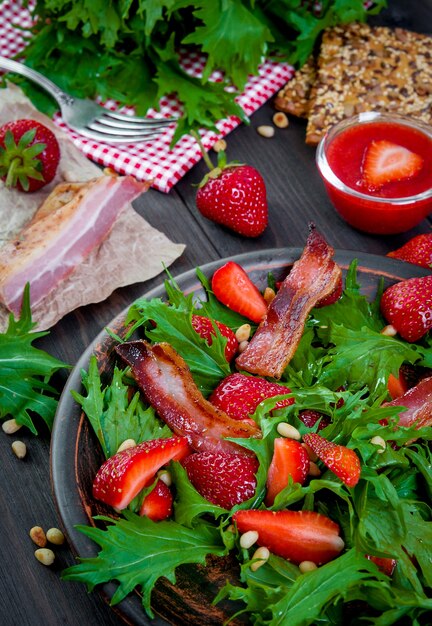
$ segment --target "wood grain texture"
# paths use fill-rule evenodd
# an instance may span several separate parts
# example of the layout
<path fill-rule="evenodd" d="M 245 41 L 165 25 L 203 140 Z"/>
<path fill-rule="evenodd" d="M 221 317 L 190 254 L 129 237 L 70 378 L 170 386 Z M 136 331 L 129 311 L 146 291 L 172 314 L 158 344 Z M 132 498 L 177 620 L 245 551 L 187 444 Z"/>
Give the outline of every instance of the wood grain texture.
<path fill-rule="evenodd" d="M 304 143 L 305 122 L 292 118 L 288 129 L 279 129 L 271 140 L 257 135 L 256 126 L 270 123 L 274 109 L 270 101 L 252 117 L 250 126 L 242 125 L 227 137 L 229 159 L 250 163 L 260 170 L 267 184 L 270 214 L 270 224 L 263 236 L 256 240 L 245 239 L 202 218 L 195 208 L 195 189 L 191 185 L 200 181 L 207 169 L 202 161 L 167 195 L 151 190 L 135 202 L 135 207 L 152 225 L 168 234 L 174 241 L 186 243 L 186 251 L 170 269 L 174 277 L 198 265 L 244 252 L 291 246 L 303 247 L 307 234 L 307 223 L 312 220 L 335 248 L 383 254 L 398 247 L 415 234 L 431 231 L 427 219 L 415 229 L 399 236 L 379 237 L 360 233 L 350 228 L 338 217 L 326 196 L 314 162 L 315 150 Z M 50 434 L 41 426 L 41 434 L 36 438 L 22 431 L 10 437 L 0 431 L 0 455 L 1 463 L 0 486 L 0 625 L 5 626 L 119 626 L 124 623 L 98 593 L 87 594 L 84 586 L 60 581 L 60 571 L 76 562 L 68 545 L 55 549 L 56 559 L 54 566 L 46 568 L 34 559 L 35 546 L 27 535 L 32 526 L 40 525 L 47 529 L 60 523 L 51 492 L 49 458 Z M 160 278 L 118 290 L 104 302 L 77 310 L 60 321 L 49 335 L 37 343 L 39 347 L 73 365 L 100 330 L 132 300 L 160 282 Z M 372 22 L 406 27 L 421 32 L 429 32 L 432 25 L 432 0 L 389 0 L 389 8 Z M 28 456 L 23 460 L 17 460 L 11 449 L 11 442 L 20 438 L 28 445 Z M 57 378 L 58 388 L 62 388 L 66 380 L 66 373 L 62 372 Z"/>

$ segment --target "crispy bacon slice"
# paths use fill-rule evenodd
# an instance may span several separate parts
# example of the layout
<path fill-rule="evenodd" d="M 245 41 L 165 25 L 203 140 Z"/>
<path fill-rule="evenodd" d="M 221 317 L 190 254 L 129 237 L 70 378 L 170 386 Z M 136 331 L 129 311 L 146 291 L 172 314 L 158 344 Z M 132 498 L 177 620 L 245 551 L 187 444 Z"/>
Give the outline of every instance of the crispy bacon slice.
<path fill-rule="evenodd" d="M 312 308 L 331 293 L 341 279 L 341 268 L 333 261 L 334 250 L 316 230 L 312 227 L 304 250 L 299 260 L 295 262 L 292 268 L 269 307 L 267 313 L 245 351 L 238 356 L 235 363 L 239 369 L 263 376 L 279 378 L 293 356 L 300 340 L 306 320 Z"/>
<path fill-rule="evenodd" d="M 260 437 L 261 433 L 258 427 L 247 422 L 243 422 L 233 419 L 207 401 L 196 386 L 189 369 L 182 357 L 167 342 L 151 345 L 144 341 L 125 342 L 116 347 L 116 352 L 131 368 L 132 374 L 149 403 L 154 407 L 161 418 L 176 434 L 186 436 L 191 446 L 197 451 L 225 452 L 249 454 L 247 450 L 230 441 L 225 441 L 225 437 L 237 438 Z"/>
<path fill-rule="evenodd" d="M 130 176 L 122 177 L 105 175 L 84 183 L 62 183 L 56 186 L 29 224 L 21 231 L 16 240 L 8 242 L 0 251 L 0 299 L 9 310 L 19 314 L 25 284 L 29 281 L 31 305 L 34 306 L 56 287 L 59 281 L 67 277 L 108 235 L 115 221 L 125 206 L 148 188 L 149 183 L 140 183 Z"/>
<path fill-rule="evenodd" d="M 411 427 L 415 425 L 416 429 L 432 425 L 432 376 L 423 379 L 416 385 L 397 398 L 391 401 L 383 403 L 382 407 L 387 407 L 402 406 L 408 409 L 400 412 L 398 425 L 406 427 Z"/>

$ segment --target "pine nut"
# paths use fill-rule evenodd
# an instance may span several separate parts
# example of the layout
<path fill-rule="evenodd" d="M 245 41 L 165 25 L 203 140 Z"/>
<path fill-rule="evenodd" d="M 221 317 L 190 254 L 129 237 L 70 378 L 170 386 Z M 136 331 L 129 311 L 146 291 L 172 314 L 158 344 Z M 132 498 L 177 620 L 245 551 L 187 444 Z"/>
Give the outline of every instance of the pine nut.
<path fill-rule="evenodd" d="M 264 299 L 268 305 L 272 302 L 275 296 L 276 295 L 274 290 L 272 288 L 268 287 L 266 287 L 264 291 L 263 296 Z"/>
<path fill-rule="evenodd" d="M 26 456 L 27 450 L 25 443 L 21 441 L 18 440 L 13 442 L 11 446 L 13 451 L 17 458 L 22 459 Z"/>
<path fill-rule="evenodd" d="M 244 341 L 247 341 L 250 337 L 251 329 L 251 325 L 247 323 L 245 323 L 236 330 L 235 336 L 238 342 L 240 343 Z"/>
<path fill-rule="evenodd" d="M 265 564 L 268 559 L 270 555 L 270 554 L 269 550 L 265 547 L 259 547 L 254 553 L 252 559 L 258 559 L 252 563 L 250 567 L 252 571 L 256 571 L 260 567 Z"/>
<path fill-rule="evenodd" d="M 227 147 L 227 144 L 225 140 L 221 138 L 216 141 L 213 147 L 213 150 L 216 152 L 226 151 Z"/>
<path fill-rule="evenodd" d="M 394 336 L 398 333 L 397 332 L 396 328 L 392 325 L 387 325 L 381 330 L 381 334 L 385 335 L 386 336 Z"/>
<path fill-rule="evenodd" d="M 264 137 L 269 138 L 273 137 L 275 133 L 275 131 L 274 127 L 267 125 L 262 125 L 257 127 L 257 133 Z"/>
<path fill-rule="evenodd" d="M 302 443 L 301 445 L 304 447 L 308 455 L 311 462 L 315 462 L 318 460 L 318 456 L 316 454 L 308 444 Z"/>
<path fill-rule="evenodd" d="M 65 537 L 63 533 L 60 529 L 54 527 L 47 530 L 46 537 L 49 542 L 55 545 L 62 545 L 65 541 Z"/>
<path fill-rule="evenodd" d="M 54 562 L 55 558 L 54 552 L 50 549 L 44 548 L 40 548 L 35 551 L 35 556 L 39 562 L 46 566 L 49 566 Z"/>
<path fill-rule="evenodd" d="M 259 535 L 257 531 L 251 530 L 250 530 L 241 535 L 240 540 L 240 546 L 245 549 L 248 549 L 257 542 Z"/>
<path fill-rule="evenodd" d="M 321 475 L 321 472 L 319 468 L 314 461 L 310 461 L 310 465 L 308 474 L 311 476 L 317 477 Z"/>
<path fill-rule="evenodd" d="M 280 128 L 284 128 L 288 127 L 289 123 L 289 122 L 288 118 L 284 112 L 278 112 L 273 115 L 273 116 L 272 120 L 276 127 Z"/>
<path fill-rule="evenodd" d="M 380 454 L 384 452 L 386 448 L 386 443 L 384 439 L 380 436 L 375 436 L 371 438 L 370 443 L 376 446 L 378 446 L 378 448 L 376 452 Z"/>
<path fill-rule="evenodd" d="M 47 543 L 47 539 L 44 531 L 40 526 L 36 526 L 31 528 L 29 532 L 30 537 L 35 544 L 42 548 L 44 548 L 45 547 Z"/>
<path fill-rule="evenodd" d="M 18 424 L 14 418 L 13 418 L 3 422 L 2 427 L 3 431 L 7 434 L 13 434 L 19 430 L 22 426 L 21 424 Z"/>
<path fill-rule="evenodd" d="M 300 441 L 301 435 L 298 429 L 292 425 L 286 422 L 280 422 L 277 427 L 277 432 L 283 437 Z"/>
<path fill-rule="evenodd" d="M 136 446 L 137 445 L 135 441 L 135 440 L 130 438 L 123 441 L 118 448 L 117 453 L 128 449 Z"/>
<path fill-rule="evenodd" d="M 241 342 L 240 342 L 238 347 L 238 351 L 240 354 L 246 350 L 249 344 L 249 342 L 247 341 L 243 341 Z"/>
<path fill-rule="evenodd" d="M 299 568 L 302 574 L 317 569 L 317 565 L 314 562 L 310 561 L 304 561 L 299 564 Z"/>
<path fill-rule="evenodd" d="M 169 471 L 165 470 L 160 470 L 157 474 L 158 478 L 163 482 L 169 487 L 172 483 L 172 477 Z"/>

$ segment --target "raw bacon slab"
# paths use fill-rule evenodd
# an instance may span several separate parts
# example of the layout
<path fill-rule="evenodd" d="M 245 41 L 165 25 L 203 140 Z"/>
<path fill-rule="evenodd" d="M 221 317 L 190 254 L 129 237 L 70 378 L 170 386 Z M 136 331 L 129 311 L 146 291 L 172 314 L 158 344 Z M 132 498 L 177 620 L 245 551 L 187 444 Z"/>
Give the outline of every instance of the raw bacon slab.
<path fill-rule="evenodd" d="M 26 283 L 30 282 L 30 297 L 32 306 L 38 303 L 55 288 L 59 281 L 65 278 L 106 238 L 118 216 L 128 203 L 148 189 L 148 183 L 139 183 L 132 177 L 119 177 L 105 175 L 84 183 L 65 183 L 58 185 L 16 239 L 7 243 L 0 251 L 0 299 L 8 309 L 17 314 L 20 310 L 23 292 Z"/>
<path fill-rule="evenodd" d="M 185 362 L 175 350 L 167 343 L 151 345 L 144 341 L 135 341 L 122 344 L 116 347 L 116 352 L 131 368 L 132 374 L 149 403 L 153 406 L 163 421 L 178 435 L 186 436 L 191 446 L 197 451 L 208 450 L 215 453 L 224 452 L 250 454 L 247 450 L 232 442 L 225 440 L 226 437 L 237 438 L 259 437 L 261 433 L 258 427 L 247 422 L 243 422 L 233 419 L 206 400 L 197 387 Z"/>
<path fill-rule="evenodd" d="M 334 250 L 315 229 L 312 229 L 301 257 L 294 264 L 268 309 L 267 313 L 245 351 L 235 360 L 238 369 L 263 376 L 279 379 L 295 352 L 303 332 L 305 322 L 312 308 L 327 296 L 332 293 L 341 278 L 341 269 L 333 260 Z"/>

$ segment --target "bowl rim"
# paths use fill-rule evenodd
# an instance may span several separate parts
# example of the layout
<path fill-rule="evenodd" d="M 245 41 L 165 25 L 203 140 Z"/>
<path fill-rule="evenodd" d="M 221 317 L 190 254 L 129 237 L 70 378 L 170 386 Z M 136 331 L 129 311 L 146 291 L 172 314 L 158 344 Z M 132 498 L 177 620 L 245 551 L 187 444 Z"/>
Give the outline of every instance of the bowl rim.
<path fill-rule="evenodd" d="M 376 196 L 369 194 L 363 193 L 347 185 L 334 173 L 329 164 L 326 155 L 326 147 L 335 135 L 356 123 L 365 124 L 378 121 L 396 123 L 411 127 L 427 135 L 432 143 L 432 128 L 420 120 L 396 114 L 369 111 L 363 112 L 342 120 L 331 127 L 324 136 L 319 143 L 316 152 L 316 164 L 320 173 L 324 180 L 340 191 L 364 201 L 376 203 L 378 205 L 390 204 L 403 207 L 404 205 L 421 202 L 432 198 L 432 183 L 430 188 L 418 194 L 397 198 L 392 198 Z"/>

